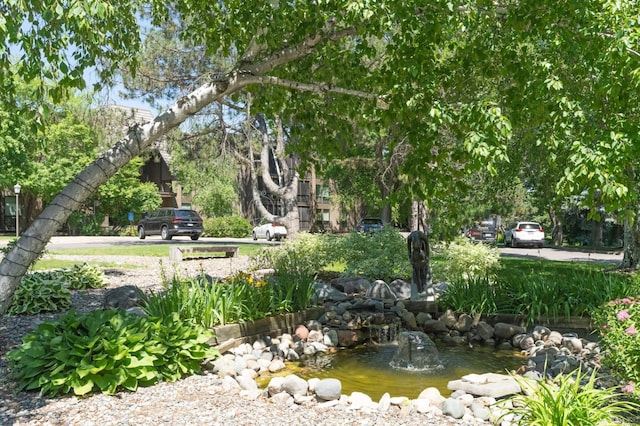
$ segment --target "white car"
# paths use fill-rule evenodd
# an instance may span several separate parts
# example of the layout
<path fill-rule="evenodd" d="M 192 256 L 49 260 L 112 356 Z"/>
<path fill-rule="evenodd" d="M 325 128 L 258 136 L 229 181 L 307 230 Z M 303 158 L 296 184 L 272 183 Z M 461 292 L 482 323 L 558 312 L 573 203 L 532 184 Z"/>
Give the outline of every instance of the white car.
<path fill-rule="evenodd" d="M 542 226 L 536 222 L 519 222 L 504 230 L 504 238 L 505 246 L 517 247 L 522 246 L 529 246 L 541 248 L 544 246 L 545 235 Z"/>
<path fill-rule="evenodd" d="M 253 228 L 252 235 L 254 241 L 260 238 L 266 239 L 270 242 L 273 238 L 274 240 L 279 241 L 287 236 L 287 230 L 285 226 L 276 223 L 270 222 L 260 222 L 262 223 Z"/>

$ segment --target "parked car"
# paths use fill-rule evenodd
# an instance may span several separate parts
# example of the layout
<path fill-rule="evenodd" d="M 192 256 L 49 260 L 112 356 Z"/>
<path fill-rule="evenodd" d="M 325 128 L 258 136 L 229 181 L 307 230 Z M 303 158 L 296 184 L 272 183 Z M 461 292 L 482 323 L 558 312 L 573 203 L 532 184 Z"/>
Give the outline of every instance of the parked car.
<path fill-rule="evenodd" d="M 144 216 L 139 222 L 137 228 L 139 238 L 145 240 L 146 236 L 155 235 L 160 235 L 163 240 L 171 240 L 173 236 L 190 236 L 191 240 L 198 240 L 203 232 L 203 220 L 197 212 L 189 209 L 167 208 L 161 208 Z"/>
<path fill-rule="evenodd" d="M 254 227 L 252 232 L 253 240 L 256 240 L 260 238 L 266 239 L 270 242 L 273 238 L 277 241 L 287 237 L 287 230 L 285 226 L 272 222 L 262 220 L 260 224 Z"/>
<path fill-rule="evenodd" d="M 491 244 L 495 244 L 497 241 L 497 230 L 496 221 L 493 219 L 485 219 L 478 223 L 474 224 L 471 228 L 467 230 L 465 235 L 473 242 L 481 242 Z"/>
<path fill-rule="evenodd" d="M 356 228 L 356 232 L 364 232 L 369 233 L 378 231 L 382 230 L 384 226 L 382 220 L 378 218 L 362 218 Z"/>
<path fill-rule="evenodd" d="M 528 246 L 542 248 L 544 244 L 545 235 L 542 226 L 536 222 L 518 222 L 504 230 L 504 236 L 505 246 L 515 247 Z"/>

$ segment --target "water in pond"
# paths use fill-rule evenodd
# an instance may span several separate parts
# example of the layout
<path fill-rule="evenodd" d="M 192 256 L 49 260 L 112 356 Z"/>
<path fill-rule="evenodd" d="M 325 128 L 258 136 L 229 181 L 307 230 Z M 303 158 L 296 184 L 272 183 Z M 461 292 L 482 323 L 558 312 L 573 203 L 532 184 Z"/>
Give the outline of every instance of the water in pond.
<path fill-rule="evenodd" d="M 343 394 L 348 395 L 356 391 L 366 393 L 377 401 L 386 391 L 392 396 L 404 396 L 414 399 L 427 387 L 436 387 L 444 397 L 450 395 L 451 391 L 447 389 L 447 382 L 458 379 L 467 374 L 502 373 L 517 369 L 525 362 L 518 352 L 479 346 L 460 346 L 439 348 L 440 356 L 443 368 L 426 371 L 416 371 L 392 368 L 390 363 L 398 347 L 392 344 L 384 345 L 367 344 L 357 348 L 340 350 L 332 354 L 321 354 L 315 360 L 311 359 L 294 371 L 290 370 L 284 374 L 295 374 L 305 379 L 316 378 L 335 378 L 341 381 Z"/>

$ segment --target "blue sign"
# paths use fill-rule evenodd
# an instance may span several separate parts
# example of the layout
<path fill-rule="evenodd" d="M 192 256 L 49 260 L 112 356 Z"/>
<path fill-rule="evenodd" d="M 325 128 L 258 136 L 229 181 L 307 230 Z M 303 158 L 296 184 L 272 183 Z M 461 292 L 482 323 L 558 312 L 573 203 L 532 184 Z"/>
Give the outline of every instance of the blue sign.
<path fill-rule="evenodd" d="M 134 214 L 133 212 L 129 212 L 128 215 L 128 220 L 131 222 L 133 222 L 134 218 Z"/>

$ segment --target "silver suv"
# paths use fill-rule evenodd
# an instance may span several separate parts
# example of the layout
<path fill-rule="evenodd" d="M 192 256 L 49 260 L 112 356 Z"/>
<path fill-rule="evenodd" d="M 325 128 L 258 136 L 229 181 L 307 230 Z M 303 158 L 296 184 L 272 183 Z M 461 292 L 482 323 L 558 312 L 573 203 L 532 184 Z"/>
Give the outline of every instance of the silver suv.
<path fill-rule="evenodd" d="M 191 240 L 198 240 L 203 232 L 203 221 L 199 214 L 194 210 L 173 208 L 162 208 L 146 215 L 139 221 L 137 229 L 139 238 L 144 239 L 149 235 L 160 235 L 163 240 L 171 240 L 173 236 L 190 236 Z"/>
<path fill-rule="evenodd" d="M 545 235 L 542 226 L 536 222 L 519 222 L 504 229 L 504 238 L 505 246 L 517 247 L 524 246 L 528 246 L 542 248 L 544 245 Z"/>

